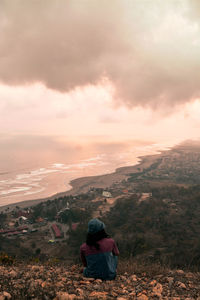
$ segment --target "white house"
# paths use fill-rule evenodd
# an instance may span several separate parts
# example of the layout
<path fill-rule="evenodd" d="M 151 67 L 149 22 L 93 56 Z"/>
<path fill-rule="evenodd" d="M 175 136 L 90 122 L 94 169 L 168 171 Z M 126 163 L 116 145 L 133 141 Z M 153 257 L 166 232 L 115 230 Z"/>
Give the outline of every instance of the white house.
<path fill-rule="evenodd" d="M 111 193 L 107 191 L 103 191 L 102 196 L 106 198 L 112 198 L 112 194 Z"/>

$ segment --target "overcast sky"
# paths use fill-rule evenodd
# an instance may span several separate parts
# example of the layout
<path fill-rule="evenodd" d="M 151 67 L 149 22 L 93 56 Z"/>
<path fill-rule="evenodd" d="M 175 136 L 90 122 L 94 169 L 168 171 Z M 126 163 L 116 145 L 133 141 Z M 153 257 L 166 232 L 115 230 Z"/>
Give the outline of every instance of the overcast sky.
<path fill-rule="evenodd" d="M 200 0 L 49 0 L 0 0 L 0 134 L 63 135 L 74 137 L 95 136 L 110 136 L 114 139 L 135 138 L 156 140 L 178 140 L 199 137 L 200 117 Z"/>

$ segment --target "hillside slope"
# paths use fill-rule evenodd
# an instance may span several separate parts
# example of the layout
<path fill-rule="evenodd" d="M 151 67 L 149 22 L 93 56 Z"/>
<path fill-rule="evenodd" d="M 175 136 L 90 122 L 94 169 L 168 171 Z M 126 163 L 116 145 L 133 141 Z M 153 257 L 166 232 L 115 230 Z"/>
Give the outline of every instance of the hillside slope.
<path fill-rule="evenodd" d="M 126 273 L 118 275 L 115 281 L 104 281 L 84 278 L 80 272 L 80 267 L 76 265 L 69 267 L 63 265 L 59 266 L 29 265 L 5 266 L 0 266 L 0 299 L 15 299 L 19 300 L 28 299 L 42 299 L 67 300 L 72 299 L 76 300 L 93 299 L 116 299 L 120 300 L 131 299 L 145 300 L 150 299 L 161 299 L 184 300 L 200 299 L 200 274 L 185 272 L 181 270 L 171 271 L 166 271 L 161 274 L 151 275 L 144 273 L 131 274 Z"/>

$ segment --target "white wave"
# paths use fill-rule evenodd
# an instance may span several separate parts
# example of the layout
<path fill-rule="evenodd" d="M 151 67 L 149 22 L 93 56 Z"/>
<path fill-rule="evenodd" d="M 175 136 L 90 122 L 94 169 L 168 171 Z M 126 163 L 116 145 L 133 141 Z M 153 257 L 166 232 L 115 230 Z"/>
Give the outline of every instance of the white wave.
<path fill-rule="evenodd" d="M 31 174 L 29 173 L 23 173 L 25 174 L 20 174 L 16 175 L 16 180 L 18 180 L 27 179 L 31 177 Z"/>
<path fill-rule="evenodd" d="M 31 191 L 27 192 L 22 195 L 29 195 L 39 193 L 45 190 L 44 186 L 43 188 L 37 189 L 39 190 Z"/>
<path fill-rule="evenodd" d="M 32 182 L 28 184 L 32 187 L 39 187 L 41 185 L 38 183 L 32 183 Z"/>
<path fill-rule="evenodd" d="M 14 193 L 22 192 L 23 191 L 30 190 L 30 187 L 14 187 L 8 190 L 4 190 L 0 192 L 0 195 L 6 195 Z"/>
<path fill-rule="evenodd" d="M 54 168 L 54 167 L 57 168 L 61 168 L 65 167 L 65 164 L 61 163 L 55 163 L 51 166 Z"/>
<path fill-rule="evenodd" d="M 0 183 L 5 183 L 9 181 L 10 180 L 0 180 Z"/>
<path fill-rule="evenodd" d="M 97 164 L 93 162 L 94 163 L 90 162 L 91 163 L 87 162 L 89 163 L 85 162 L 81 162 L 83 163 L 80 163 L 76 165 L 78 169 L 79 168 L 82 168 L 90 166 L 94 166 L 97 165 Z"/>
<path fill-rule="evenodd" d="M 40 168 L 40 169 L 30 171 L 29 173 L 18 174 L 16 177 L 16 180 L 30 179 L 31 177 L 41 175 L 45 175 L 49 173 L 57 172 L 59 170 L 53 169 L 55 170 L 51 169 Z"/>
<path fill-rule="evenodd" d="M 71 169 L 78 169 L 91 166 L 96 166 L 110 164 L 106 161 L 104 161 L 103 162 L 102 157 L 105 157 L 105 154 L 101 154 L 103 155 L 97 155 L 99 156 L 88 158 L 90 159 L 81 160 L 80 163 L 70 164 L 67 165 L 62 163 L 55 163 L 51 166 L 54 167 L 61 169 L 56 171 Z"/>
<path fill-rule="evenodd" d="M 39 176 L 37 177 L 31 178 L 31 182 L 40 182 L 41 181 L 43 177 Z"/>
<path fill-rule="evenodd" d="M 75 170 L 70 170 L 70 172 L 68 171 L 63 171 L 65 170 L 61 171 L 61 174 L 70 174 L 78 172 Z"/>
<path fill-rule="evenodd" d="M 105 157 L 105 154 L 100 154 L 102 155 L 98 155 L 95 157 L 90 157 L 92 158 L 81 160 L 84 162 L 96 161 L 97 159 L 97 161 L 102 159 L 102 157 Z"/>
<path fill-rule="evenodd" d="M 105 163 L 101 161 L 101 157 L 100 155 L 89 159 L 83 160 L 79 163 L 72 164 L 66 165 L 62 163 L 55 163 L 51 166 L 54 167 L 56 167 L 60 169 L 61 170 L 56 170 L 56 171 L 60 172 L 58 171 L 62 170 L 82 168 L 92 166 L 100 165 L 104 165 Z"/>
<path fill-rule="evenodd" d="M 41 169 L 31 171 L 31 175 L 34 176 L 40 175 L 44 175 L 50 173 L 56 172 L 60 171 L 55 169 L 55 170 L 50 169 L 40 168 Z"/>
<path fill-rule="evenodd" d="M 11 185 L 21 184 L 22 185 L 26 185 L 30 182 L 26 181 L 23 181 L 15 179 L 16 180 L 10 179 L 12 180 L 8 180 L 5 184 L 4 182 L 4 186 Z"/>
<path fill-rule="evenodd" d="M 69 169 L 74 165 L 67 165 L 63 164 L 59 163 L 61 164 L 53 164 L 51 167 L 59 169 L 60 170 L 55 170 L 58 171 L 65 169 Z"/>

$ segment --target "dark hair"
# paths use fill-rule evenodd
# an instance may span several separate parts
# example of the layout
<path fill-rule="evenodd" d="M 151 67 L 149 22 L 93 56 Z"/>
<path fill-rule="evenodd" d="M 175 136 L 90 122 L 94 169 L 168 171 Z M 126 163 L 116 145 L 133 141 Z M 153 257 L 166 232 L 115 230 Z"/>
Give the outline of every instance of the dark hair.
<path fill-rule="evenodd" d="M 109 236 L 105 231 L 104 229 L 94 234 L 88 233 L 86 239 L 86 244 L 90 246 L 95 246 L 96 249 L 99 250 L 99 244 L 97 242 L 104 238 L 108 238 Z"/>

